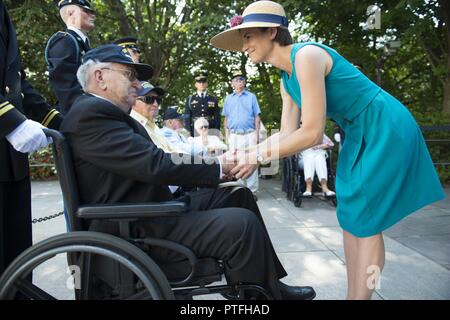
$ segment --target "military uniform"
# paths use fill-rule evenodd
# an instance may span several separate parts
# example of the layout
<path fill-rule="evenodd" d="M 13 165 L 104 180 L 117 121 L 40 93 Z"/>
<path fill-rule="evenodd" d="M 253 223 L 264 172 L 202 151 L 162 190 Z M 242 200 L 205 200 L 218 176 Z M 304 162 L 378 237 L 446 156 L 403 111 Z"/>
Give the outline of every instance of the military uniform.
<path fill-rule="evenodd" d="M 58 100 L 59 109 L 63 113 L 67 113 L 76 98 L 84 93 L 76 77 L 76 73 L 81 63 L 81 58 L 90 48 L 89 40 L 84 41 L 78 33 L 70 29 L 63 31 L 57 31 L 48 41 L 45 51 L 45 55 L 49 73 L 49 81 L 52 89 Z M 60 8 L 65 5 L 72 4 L 78 5 L 83 8 L 91 11 L 89 1 L 66 1 L 59 1 L 56 5 Z"/>
<path fill-rule="evenodd" d="M 215 129 L 220 130 L 221 117 L 220 110 L 218 103 L 218 99 L 214 96 L 209 95 L 207 92 L 203 93 L 205 97 L 201 97 L 196 91 L 196 93 L 188 97 L 187 101 L 186 99 L 184 114 L 186 115 L 186 122 L 185 126 L 190 132 L 193 137 L 195 132 L 194 125 L 195 121 L 202 116 L 208 120 L 210 129 Z M 195 80 L 204 79 L 206 80 L 207 78 L 205 73 L 200 73 L 195 76 Z"/>
<path fill-rule="evenodd" d="M 45 126 L 57 129 L 62 119 L 58 111 L 51 108 L 40 94 L 28 83 L 22 70 L 15 30 L 11 22 L 4 3 L 0 0 L 0 275 L 4 269 L 15 257 L 32 244 L 31 211 L 31 200 L 28 161 L 28 155 L 15 151 L 5 137 L 13 131 L 28 118 L 39 122 Z"/>
<path fill-rule="evenodd" d="M 128 51 L 132 58 L 135 63 L 140 63 L 141 51 L 137 43 L 138 41 L 139 40 L 135 37 L 130 36 L 122 38 L 121 38 L 113 42 L 115 43 L 112 43 L 122 47 Z"/>

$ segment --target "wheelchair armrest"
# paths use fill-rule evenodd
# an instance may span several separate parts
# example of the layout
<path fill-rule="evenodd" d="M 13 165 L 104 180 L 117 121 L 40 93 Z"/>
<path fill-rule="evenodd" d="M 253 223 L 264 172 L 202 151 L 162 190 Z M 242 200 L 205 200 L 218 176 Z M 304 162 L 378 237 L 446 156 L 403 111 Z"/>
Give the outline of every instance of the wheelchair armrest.
<path fill-rule="evenodd" d="M 245 187 L 245 186 L 242 182 L 238 181 L 227 181 L 219 183 L 217 187 L 218 189 L 232 187 Z"/>
<path fill-rule="evenodd" d="M 164 217 L 169 217 L 178 216 L 182 213 L 187 211 L 187 204 L 179 201 L 165 201 L 167 202 L 147 203 L 124 204 L 110 205 L 98 205 L 80 206 L 77 211 L 77 217 L 83 219 L 130 219 L 141 218 Z"/>

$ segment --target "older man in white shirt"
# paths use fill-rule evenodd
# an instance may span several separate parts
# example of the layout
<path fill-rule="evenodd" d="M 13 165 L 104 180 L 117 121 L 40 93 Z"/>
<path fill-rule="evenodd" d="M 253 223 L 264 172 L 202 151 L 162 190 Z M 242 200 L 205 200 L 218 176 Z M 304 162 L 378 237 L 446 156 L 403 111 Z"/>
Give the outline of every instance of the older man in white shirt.
<path fill-rule="evenodd" d="M 207 156 L 207 148 L 201 144 L 197 144 L 193 142 L 189 142 L 187 138 L 179 132 L 184 128 L 183 120 L 185 116 L 177 112 L 176 108 L 168 107 L 163 116 L 163 127 L 161 131 L 165 138 L 172 144 L 183 151 L 183 153 L 200 156 Z"/>

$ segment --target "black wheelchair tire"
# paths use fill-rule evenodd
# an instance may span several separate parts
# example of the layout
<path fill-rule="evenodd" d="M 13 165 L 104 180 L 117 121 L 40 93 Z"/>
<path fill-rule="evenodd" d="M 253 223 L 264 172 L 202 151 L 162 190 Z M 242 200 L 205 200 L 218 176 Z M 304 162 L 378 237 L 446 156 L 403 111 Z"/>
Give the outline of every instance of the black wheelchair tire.
<path fill-rule="evenodd" d="M 61 250 L 70 246 L 85 246 L 88 248 L 99 248 L 107 252 L 111 252 L 124 261 L 128 261 L 129 265 L 138 270 L 141 276 L 139 278 L 145 285 L 148 291 L 152 293 L 152 299 L 156 300 L 163 299 L 169 300 L 174 298 L 173 292 L 165 275 L 154 261 L 144 252 L 134 245 L 122 239 L 109 234 L 89 231 L 77 231 L 55 236 L 42 241 L 27 249 L 12 262 L 5 271 L 0 279 L 0 300 L 5 299 L 13 299 L 17 290 L 14 289 L 14 282 L 19 279 L 24 279 L 31 273 L 34 268 L 53 256 L 48 254 L 53 250 Z"/>

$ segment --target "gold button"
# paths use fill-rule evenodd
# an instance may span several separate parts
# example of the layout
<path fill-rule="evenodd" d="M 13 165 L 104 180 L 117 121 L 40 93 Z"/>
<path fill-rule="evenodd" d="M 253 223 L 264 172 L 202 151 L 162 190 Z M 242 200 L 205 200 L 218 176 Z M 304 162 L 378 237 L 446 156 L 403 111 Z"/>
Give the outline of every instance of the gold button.
<path fill-rule="evenodd" d="M 5 89 L 6 94 L 9 94 L 10 90 L 8 86 L 6 86 Z"/>

